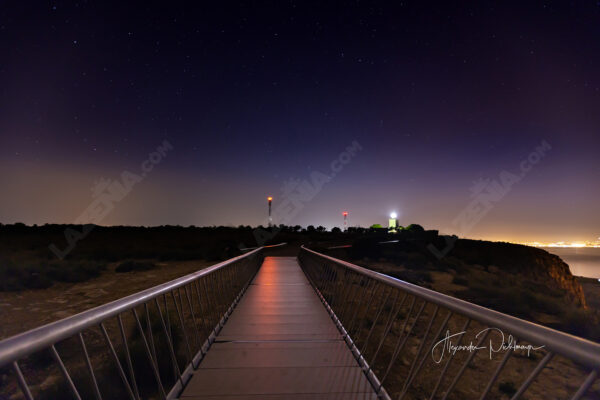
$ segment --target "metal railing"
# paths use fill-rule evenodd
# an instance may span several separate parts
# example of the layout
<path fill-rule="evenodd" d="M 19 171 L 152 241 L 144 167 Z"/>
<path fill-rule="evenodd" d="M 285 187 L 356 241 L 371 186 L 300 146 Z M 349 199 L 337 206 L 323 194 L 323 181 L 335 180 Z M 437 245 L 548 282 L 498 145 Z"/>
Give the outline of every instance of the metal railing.
<path fill-rule="evenodd" d="M 0 341 L 0 373 L 2 377 L 0 398 L 14 396 L 20 391 L 25 399 L 41 398 L 110 399 L 177 398 L 261 265 L 263 248 L 258 248 L 247 253 L 185 276 L 81 313 Z"/>
<path fill-rule="evenodd" d="M 528 399 L 581 398 L 600 399 L 600 384 L 597 379 L 600 366 L 600 344 L 577 337 L 498 312 L 403 281 L 308 249 L 303 246 L 299 256 L 300 264 L 339 328 L 370 382 L 376 389 L 380 398 L 407 399 L 494 399 L 506 396 L 514 400 L 526 395 Z"/>

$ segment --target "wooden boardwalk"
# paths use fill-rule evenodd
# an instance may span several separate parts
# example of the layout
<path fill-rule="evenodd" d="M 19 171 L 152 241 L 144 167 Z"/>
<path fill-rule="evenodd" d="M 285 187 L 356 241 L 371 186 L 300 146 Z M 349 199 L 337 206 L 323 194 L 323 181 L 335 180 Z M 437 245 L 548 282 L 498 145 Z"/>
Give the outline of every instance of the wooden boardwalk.
<path fill-rule="evenodd" d="M 222 330 L 182 394 L 181 400 L 239 400 L 243 399 L 290 400 L 369 400 L 377 398 L 372 387 L 365 377 L 338 330 L 301 269 L 295 257 L 267 257 L 257 275 Z"/>

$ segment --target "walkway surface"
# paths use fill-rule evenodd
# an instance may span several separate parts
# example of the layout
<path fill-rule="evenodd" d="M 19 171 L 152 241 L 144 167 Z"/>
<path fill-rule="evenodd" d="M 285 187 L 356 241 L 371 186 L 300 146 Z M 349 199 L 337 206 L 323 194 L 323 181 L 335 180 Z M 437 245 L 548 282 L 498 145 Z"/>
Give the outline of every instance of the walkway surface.
<path fill-rule="evenodd" d="M 343 340 L 341 335 L 301 269 L 295 257 L 266 257 L 257 275 L 226 323 L 181 396 L 181 400 L 239 400 L 243 399 L 290 400 L 369 400 L 378 398 Z"/>

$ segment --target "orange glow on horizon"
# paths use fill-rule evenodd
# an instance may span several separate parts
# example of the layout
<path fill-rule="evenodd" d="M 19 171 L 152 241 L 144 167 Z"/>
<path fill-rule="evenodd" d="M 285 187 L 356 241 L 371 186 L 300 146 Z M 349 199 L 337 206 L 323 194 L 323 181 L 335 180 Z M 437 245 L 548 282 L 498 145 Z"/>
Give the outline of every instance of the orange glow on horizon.
<path fill-rule="evenodd" d="M 557 242 L 550 242 L 528 241 L 509 241 L 507 242 L 525 245 L 535 247 L 542 247 L 551 248 L 555 247 L 564 248 L 600 248 L 600 241 L 574 242 L 561 241 Z"/>

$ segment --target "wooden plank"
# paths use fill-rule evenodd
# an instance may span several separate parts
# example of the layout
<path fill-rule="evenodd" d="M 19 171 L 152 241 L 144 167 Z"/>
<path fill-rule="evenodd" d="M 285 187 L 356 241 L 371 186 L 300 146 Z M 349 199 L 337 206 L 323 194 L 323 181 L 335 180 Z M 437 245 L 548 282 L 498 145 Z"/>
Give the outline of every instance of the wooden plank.
<path fill-rule="evenodd" d="M 373 389 L 345 343 L 341 335 L 298 264 L 294 257 L 267 257 L 252 283 L 226 323 L 184 391 L 180 398 L 190 400 L 230 400 L 255 399 L 277 400 L 281 399 L 300 400 L 369 400 L 376 399 Z"/>

